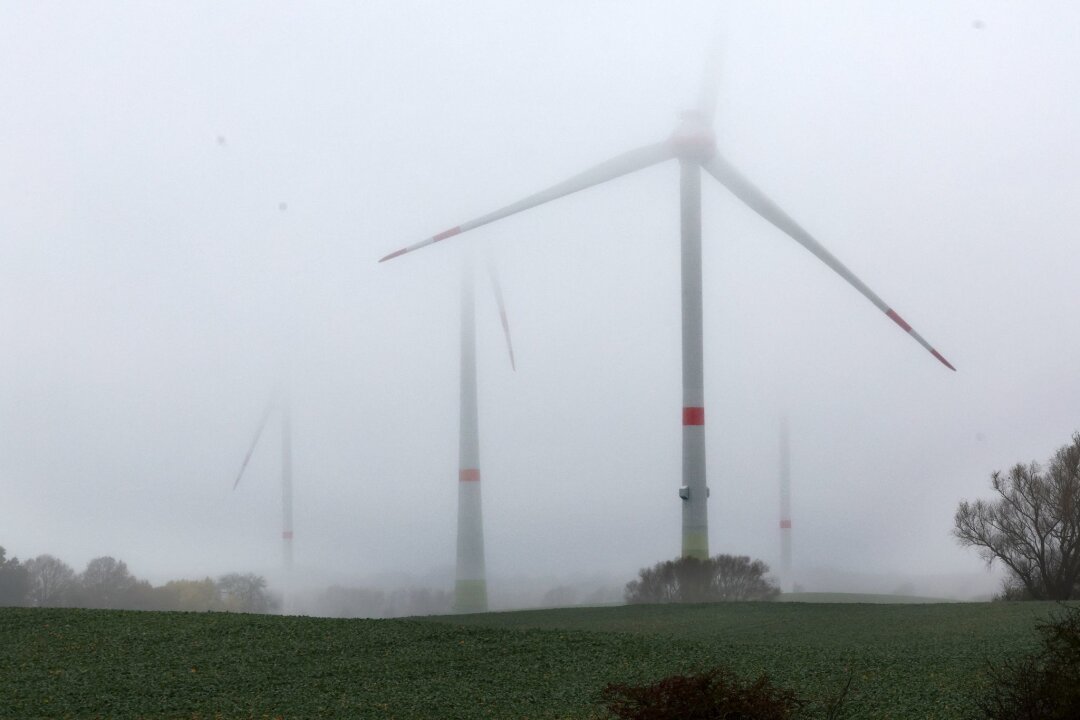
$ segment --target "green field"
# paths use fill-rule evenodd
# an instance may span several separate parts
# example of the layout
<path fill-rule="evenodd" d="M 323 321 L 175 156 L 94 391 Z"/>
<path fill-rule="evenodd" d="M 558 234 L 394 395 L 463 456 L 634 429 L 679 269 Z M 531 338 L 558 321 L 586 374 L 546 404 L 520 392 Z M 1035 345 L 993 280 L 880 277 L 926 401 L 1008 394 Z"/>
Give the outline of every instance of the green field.
<path fill-rule="evenodd" d="M 1055 609 L 1049 603 L 937 604 L 857 604 L 743 603 L 687 606 L 632 606 L 497 613 L 416 620 L 346 620 L 248 615 L 0 608 L 0 718 L 393 718 L 603 718 L 596 701 L 599 688 L 611 681 L 641 681 L 725 663 L 746 674 L 764 671 L 812 700 L 835 692 L 852 673 L 852 718 L 961 718 L 982 685 L 986 658 L 998 659 L 1034 648 L 1033 625 Z"/>

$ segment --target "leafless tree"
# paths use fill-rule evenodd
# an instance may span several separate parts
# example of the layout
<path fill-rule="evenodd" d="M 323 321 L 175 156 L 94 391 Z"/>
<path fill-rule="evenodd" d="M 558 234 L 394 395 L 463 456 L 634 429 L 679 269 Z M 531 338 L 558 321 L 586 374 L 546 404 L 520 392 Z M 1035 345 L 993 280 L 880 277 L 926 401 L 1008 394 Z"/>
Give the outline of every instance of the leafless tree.
<path fill-rule="evenodd" d="M 109 556 L 93 558 L 78 578 L 77 605 L 90 608 L 118 609 L 127 607 L 128 596 L 139 581 L 129 571 L 125 563 Z"/>
<path fill-rule="evenodd" d="M 1032 599 L 1047 600 L 1067 600 L 1076 596 L 1080 579 L 1080 433 L 1076 433 L 1071 443 L 1060 448 L 1045 468 L 1034 462 L 1029 465 L 1017 464 L 1006 475 L 997 470 L 991 477 L 991 484 L 998 497 L 989 501 L 961 502 L 955 514 L 953 533 L 962 545 L 976 547 L 989 565 L 998 559 L 1007 567 L 1014 580 L 1021 584 Z"/>
<path fill-rule="evenodd" d="M 243 574 L 237 573 L 230 573 L 220 577 L 216 583 L 221 595 L 224 606 L 228 610 L 236 612 L 259 613 L 268 613 L 274 609 L 274 602 L 268 593 L 266 580 L 261 576 L 250 573 Z"/>
<path fill-rule="evenodd" d="M 29 560 L 25 564 L 30 576 L 29 602 L 32 606 L 43 607 L 59 607 L 69 605 L 71 592 L 74 586 L 76 576 L 74 570 L 60 559 L 48 554 L 43 554 Z"/>

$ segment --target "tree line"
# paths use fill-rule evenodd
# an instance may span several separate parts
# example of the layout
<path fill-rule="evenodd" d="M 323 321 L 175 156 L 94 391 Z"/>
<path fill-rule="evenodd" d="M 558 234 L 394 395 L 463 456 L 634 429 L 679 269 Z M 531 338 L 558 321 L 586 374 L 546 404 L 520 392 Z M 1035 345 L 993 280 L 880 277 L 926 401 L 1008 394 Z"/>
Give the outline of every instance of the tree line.
<path fill-rule="evenodd" d="M 229 573 L 214 579 L 206 577 L 201 580 L 174 580 L 158 586 L 134 576 L 123 561 L 107 556 L 91 559 L 82 572 L 77 572 L 65 562 L 49 554 L 43 554 L 22 562 L 17 557 L 7 558 L 6 550 L 0 545 L 0 606 L 51 607 L 72 607 L 104 609 L 200 611 L 221 611 L 267 613 L 277 609 L 278 603 L 268 591 L 265 578 L 251 573 Z"/>

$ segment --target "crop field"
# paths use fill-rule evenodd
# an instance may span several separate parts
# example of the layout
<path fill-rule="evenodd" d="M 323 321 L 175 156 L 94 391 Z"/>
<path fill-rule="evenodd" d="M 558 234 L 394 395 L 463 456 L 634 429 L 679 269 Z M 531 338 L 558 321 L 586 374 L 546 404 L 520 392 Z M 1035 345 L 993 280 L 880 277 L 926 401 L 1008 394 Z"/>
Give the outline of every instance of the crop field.
<path fill-rule="evenodd" d="M 984 682 L 985 662 L 1034 648 L 1033 625 L 1053 613 L 1054 604 L 1025 603 L 902 605 L 779 603 L 739 604 L 583 608 L 402 620 L 349 620 L 249 615 L 0 608 L 0 718 L 183 718 L 187 720 L 252 718 L 601 718 L 597 692 L 609 681 L 649 681 L 672 673 L 704 669 L 723 662 L 748 675 L 764 671 L 811 701 L 806 717 L 816 715 L 815 702 L 837 691 L 851 676 L 850 718 L 962 718 Z"/>

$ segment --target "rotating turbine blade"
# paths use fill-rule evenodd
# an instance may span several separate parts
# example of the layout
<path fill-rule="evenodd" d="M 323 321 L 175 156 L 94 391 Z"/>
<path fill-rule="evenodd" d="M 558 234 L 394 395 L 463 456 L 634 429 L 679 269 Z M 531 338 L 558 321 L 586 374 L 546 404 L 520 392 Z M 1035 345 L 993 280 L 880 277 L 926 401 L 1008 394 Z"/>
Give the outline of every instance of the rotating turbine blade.
<path fill-rule="evenodd" d="M 493 264 L 488 263 L 488 272 L 496 302 L 512 368 L 516 372 L 516 367 L 510 331 L 503 297 L 500 284 L 496 275 Z"/>
<path fill-rule="evenodd" d="M 718 36 L 712 43 L 706 60 L 699 97 L 698 111 L 707 127 L 713 127 L 717 104 L 721 74 L 722 58 L 722 41 Z"/>
<path fill-rule="evenodd" d="M 955 372 L 955 367 L 950 363 L 874 292 L 835 257 L 720 155 L 715 154 L 703 163 L 703 167 L 735 196 L 757 213 L 804 247 L 854 287 L 943 364 Z"/>
<path fill-rule="evenodd" d="M 505 207 L 442 232 L 432 237 L 386 255 L 378 261 L 383 262 L 489 223 L 601 183 L 672 158 L 676 155 L 671 145 L 666 141 L 633 150 L 602 163 L 567 180 Z"/>
<path fill-rule="evenodd" d="M 253 439 L 243 461 L 234 483 L 233 490 L 235 490 L 251 458 L 269 418 L 274 408 L 273 404 L 267 406 L 259 424 Z"/>

